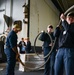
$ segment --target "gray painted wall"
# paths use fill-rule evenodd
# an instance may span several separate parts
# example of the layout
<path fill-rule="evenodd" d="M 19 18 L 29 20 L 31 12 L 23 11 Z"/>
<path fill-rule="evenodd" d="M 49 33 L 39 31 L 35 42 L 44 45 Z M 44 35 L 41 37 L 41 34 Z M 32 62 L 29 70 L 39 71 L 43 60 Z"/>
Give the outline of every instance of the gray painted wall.
<path fill-rule="evenodd" d="M 46 30 L 48 25 L 51 24 L 52 24 L 54 28 L 55 28 L 58 23 L 59 19 L 59 12 L 55 7 L 51 1 L 52 0 L 30 0 L 30 39 L 32 43 L 32 45 L 34 45 L 34 41 L 38 33 L 42 31 L 43 30 L 47 31 Z M 37 41 L 37 44 L 35 45 L 39 46 L 42 45 L 42 41 L 41 43 L 38 39 Z"/>

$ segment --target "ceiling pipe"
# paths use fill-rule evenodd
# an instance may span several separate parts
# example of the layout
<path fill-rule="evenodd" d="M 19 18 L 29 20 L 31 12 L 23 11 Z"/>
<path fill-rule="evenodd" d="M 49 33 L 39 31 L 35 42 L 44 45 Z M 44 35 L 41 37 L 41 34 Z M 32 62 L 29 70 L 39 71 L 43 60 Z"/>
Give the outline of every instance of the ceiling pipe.
<path fill-rule="evenodd" d="M 64 10 L 59 1 L 60 0 L 57 0 L 58 3 L 62 10 L 64 11 Z"/>

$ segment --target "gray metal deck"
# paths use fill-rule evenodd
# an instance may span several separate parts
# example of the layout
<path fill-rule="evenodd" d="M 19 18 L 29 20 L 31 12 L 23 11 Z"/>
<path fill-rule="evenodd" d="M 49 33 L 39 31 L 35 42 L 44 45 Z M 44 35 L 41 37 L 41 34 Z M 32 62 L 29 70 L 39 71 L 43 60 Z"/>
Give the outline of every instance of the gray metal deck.
<path fill-rule="evenodd" d="M 18 68 L 19 67 L 17 63 L 15 69 L 15 75 L 43 75 L 44 70 L 31 71 L 25 72 L 19 71 Z M 0 63 L 0 75 L 5 75 L 6 69 L 6 63 Z"/>

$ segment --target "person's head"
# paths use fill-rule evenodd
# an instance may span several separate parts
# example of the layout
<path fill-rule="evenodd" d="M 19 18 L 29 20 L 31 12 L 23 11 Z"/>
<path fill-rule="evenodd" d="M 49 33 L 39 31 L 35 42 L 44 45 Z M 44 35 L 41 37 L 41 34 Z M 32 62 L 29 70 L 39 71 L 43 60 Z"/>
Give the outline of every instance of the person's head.
<path fill-rule="evenodd" d="M 28 37 L 24 39 L 27 41 L 29 41 L 29 37 Z"/>
<path fill-rule="evenodd" d="M 67 14 L 66 20 L 68 23 L 69 24 L 74 23 L 74 12 L 71 12 Z"/>
<path fill-rule="evenodd" d="M 20 26 L 19 28 L 18 24 L 14 24 L 16 25 L 13 25 L 13 29 L 17 34 L 20 30 Z"/>
<path fill-rule="evenodd" d="M 48 25 L 47 28 L 47 32 L 49 33 L 53 32 L 53 26 L 52 25 Z"/>
<path fill-rule="evenodd" d="M 24 41 L 24 38 L 21 38 L 22 41 Z"/>

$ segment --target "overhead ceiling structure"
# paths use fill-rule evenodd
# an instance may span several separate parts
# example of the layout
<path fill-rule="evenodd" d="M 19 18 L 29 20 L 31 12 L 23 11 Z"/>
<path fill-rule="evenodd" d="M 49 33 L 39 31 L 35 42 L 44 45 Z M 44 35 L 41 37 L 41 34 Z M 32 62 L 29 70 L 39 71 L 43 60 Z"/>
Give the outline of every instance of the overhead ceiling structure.
<path fill-rule="evenodd" d="M 64 12 L 73 5 L 74 5 L 74 0 L 51 0 L 60 12 Z"/>

